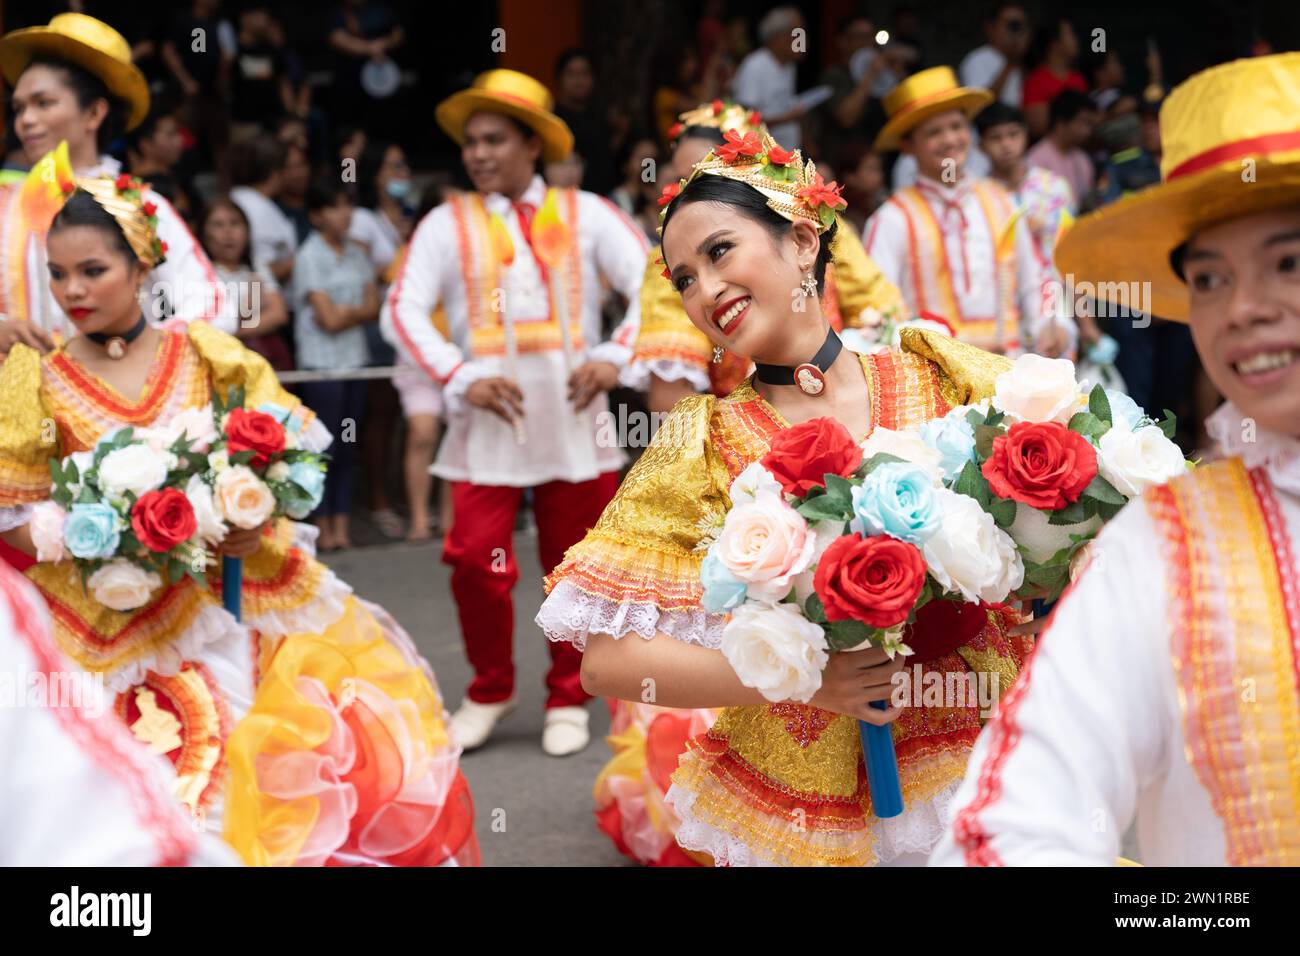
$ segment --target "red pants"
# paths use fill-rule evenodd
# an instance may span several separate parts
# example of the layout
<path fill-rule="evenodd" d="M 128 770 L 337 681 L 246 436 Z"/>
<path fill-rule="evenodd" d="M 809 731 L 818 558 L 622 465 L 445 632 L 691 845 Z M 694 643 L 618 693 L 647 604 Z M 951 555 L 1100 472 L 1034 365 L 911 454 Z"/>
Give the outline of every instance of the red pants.
<path fill-rule="evenodd" d="M 476 674 L 466 695 L 478 704 L 505 701 L 514 695 L 513 631 L 514 613 L 511 592 L 519 576 L 511 542 L 523 488 L 453 482 L 451 488 L 455 520 L 446 538 L 442 560 L 453 568 L 451 586 L 457 607 L 468 659 Z M 583 538 L 618 489 L 619 473 L 613 470 L 584 483 L 553 481 L 533 488 L 540 564 L 547 574 L 560 563 L 566 550 Z M 546 707 L 579 706 L 589 699 L 580 681 L 581 654 L 568 643 L 548 642 L 552 662 L 546 677 L 548 692 Z"/>

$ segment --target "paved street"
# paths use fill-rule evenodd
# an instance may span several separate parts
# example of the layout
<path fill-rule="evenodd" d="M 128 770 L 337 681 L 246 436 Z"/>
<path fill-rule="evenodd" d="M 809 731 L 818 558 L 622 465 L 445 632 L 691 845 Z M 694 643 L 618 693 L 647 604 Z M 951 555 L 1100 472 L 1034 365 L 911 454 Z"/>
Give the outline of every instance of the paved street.
<path fill-rule="evenodd" d="M 541 751 L 540 738 L 545 691 L 543 680 L 547 658 L 544 638 L 532 620 L 541 597 L 541 571 L 537 559 L 535 537 L 522 532 L 514 539 L 521 578 L 516 588 L 516 655 L 519 705 L 484 748 L 461 758 L 474 797 L 477 829 L 484 865 L 620 865 L 627 862 L 595 827 L 591 791 L 595 777 L 610 754 L 603 739 L 608 727 L 608 712 L 602 701 L 591 701 L 593 743 L 581 754 L 564 758 L 551 758 Z M 440 562 L 441 539 L 429 544 L 377 544 L 323 557 L 362 596 L 385 606 L 405 627 L 434 668 L 449 710 L 458 706 L 469 678 L 449 585 L 449 569 Z M 358 527 L 357 541 L 368 541 L 365 526 Z"/>

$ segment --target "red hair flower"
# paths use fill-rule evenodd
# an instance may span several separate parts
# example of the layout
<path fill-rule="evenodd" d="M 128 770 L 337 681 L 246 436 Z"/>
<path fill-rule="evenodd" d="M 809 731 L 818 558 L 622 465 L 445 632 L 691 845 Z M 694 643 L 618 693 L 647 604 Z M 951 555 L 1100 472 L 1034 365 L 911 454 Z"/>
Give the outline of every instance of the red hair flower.
<path fill-rule="evenodd" d="M 659 207 L 664 207 L 671 203 L 676 197 L 680 191 L 680 183 L 673 182 L 664 187 L 657 201 Z"/>
<path fill-rule="evenodd" d="M 76 185 L 74 181 L 70 180 L 61 180 L 59 184 L 62 192 L 66 194 L 69 194 L 75 191 Z"/>
<path fill-rule="evenodd" d="M 146 201 L 142 206 L 142 210 L 145 216 L 155 216 L 157 208 L 154 203 Z"/>
<path fill-rule="evenodd" d="M 735 130 L 727 130 L 724 134 L 724 144 L 718 147 L 716 151 L 719 157 L 729 164 L 735 164 L 741 156 L 755 157 L 762 153 L 762 144 L 757 134 L 753 132 L 746 132 L 743 137 Z"/>
<path fill-rule="evenodd" d="M 676 122 L 667 130 L 667 136 L 670 141 L 676 139 L 682 132 L 685 126 L 680 122 Z"/>
<path fill-rule="evenodd" d="M 118 191 L 125 191 L 131 188 L 132 184 L 132 179 L 127 173 L 122 173 L 117 178 L 115 182 L 115 186 Z"/>
<path fill-rule="evenodd" d="M 748 121 L 750 125 L 757 126 L 761 123 L 761 113 L 756 110 L 749 112 Z"/>
<path fill-rule="evenodd" d="M 805 202 L 808 207 L 815 210 L 824 205 L 834 209 L 846 207 L 847 203 L 840 195 L 841 187 L 834 181 L 828 184 L 824 183 L 820 174 L 814 173 L 812 184 L 797 190 L 796 195 Z"/>
<path fill-rule="evenodd" d="M 168 250 L 168 244 L 164 241 L 159 240 L 159 245 L 161 253 L 166 254 Z"/>
<path fill-rule="evenodd" d="M 713 115 L 717 116 L 723 113 L 724 105 L 721 99 L 716 99 L 711 102 Z"/>
<path fill-rule="evenodd" d="M 794 158 L 794 153 L 774 145 L 768 151 L 768 159 L 770 163 L 774 165 L 785 166 Z"/>
<path fill-rule="evenodd" d="M 667 280 L 671 281 L 671 273 L 666 264 L 660 274 Z"/>

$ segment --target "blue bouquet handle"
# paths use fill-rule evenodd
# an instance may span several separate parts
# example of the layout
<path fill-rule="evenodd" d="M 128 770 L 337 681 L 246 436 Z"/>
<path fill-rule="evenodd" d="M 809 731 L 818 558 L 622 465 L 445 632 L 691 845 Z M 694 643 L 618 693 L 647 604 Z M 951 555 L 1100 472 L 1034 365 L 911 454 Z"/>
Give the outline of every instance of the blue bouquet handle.
<path fill-rule="evenodd" d="M 860 732 L 874 815 L 879 818 L 889 818 L 897 816 L 903 812 L 904 806 L 899 779 L 897 762 L 890 725 L 879 726 L 859 720 Z M 874 701 L 869 705 L 880 710 L 888 710 L 887 701 Z"/>
<path fill-rule="evenodd" d="M 242 620 L 242 604 L 241 600 L 242 582 L 242 559 L 222 556 L 222 599 L 224 608 L 237 620 Z"/>

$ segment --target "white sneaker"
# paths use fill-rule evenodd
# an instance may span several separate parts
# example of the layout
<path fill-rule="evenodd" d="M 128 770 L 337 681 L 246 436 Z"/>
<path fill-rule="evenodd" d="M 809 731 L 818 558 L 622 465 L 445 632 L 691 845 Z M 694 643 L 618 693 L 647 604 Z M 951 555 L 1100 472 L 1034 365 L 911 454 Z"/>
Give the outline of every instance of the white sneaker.
<path fill-rule="evenodd" d="M 449 730 L 453 741 L 465 751 L 473 750 L 485 744 L 498 722 L 514 710 L 516 703 L 515 699 L 485 705 L 466 698 L 450 720 Z"/>
<path fill-rule="evenodd" d="M 586 708 L 578 706 L 546 708 L 542 741 L 543 751 L 552 756 L 564 756 L 576 753 L 584 749 L 590 741 L 588 726 L 589 716 Z"/>

